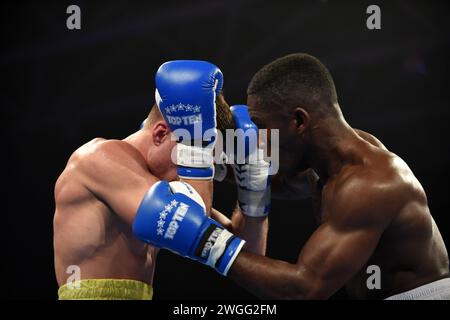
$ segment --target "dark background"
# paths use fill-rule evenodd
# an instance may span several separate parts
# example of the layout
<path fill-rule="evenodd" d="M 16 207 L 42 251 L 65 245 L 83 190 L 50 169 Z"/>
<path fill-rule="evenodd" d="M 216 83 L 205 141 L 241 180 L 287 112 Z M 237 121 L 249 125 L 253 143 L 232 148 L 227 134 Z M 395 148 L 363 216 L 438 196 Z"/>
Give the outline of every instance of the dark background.
<path fill-rule="evenodd" d="M 149 1 L 17 1 L 1 4 L 2 46 L 0 67 L 3 83 L 1 87 L 2 173 L 2 241 L 1 259 L 2 295 L 7 299 L 55 299 L 57 287 L 54 275 L 52 245 L 53 187 L 69 156 L 76 148 L 95 137 L 123 138 L 136 130 L 154 102 L 154 74 L 160 64 L 171 59 L 194 59 L 209 60 L 221 68 L 225 76 L 224 90 L 230 104 L 246 102 L 246 86 L 254 73 L 263 65 L 282 55 L 295 52 L 307 52 L 316 56 L 328 66 L 335 79 L 342 109 L 350 124 L 372 133 L 408 163 L 427 191 L 431 210 L 448 246 L 450 241 L 447 179 L 449 175 L 449 145 L 447 134 L 449 119 L 449 6 L 443 1 L 290 1 L 216 1 L 195 2 Z M 163 251 L 158 258 L 155 280 L 155 299 L 219 299 L 252 298 L 247 292 L 208 268 Z M 314 229 L 310 202 L 274 201 L 269 236 L 269 257 L 294 261 L 302 245 Z M 234 187 L 217 185 L 215 206 L 228 213 L 235 200 Z M 82 14 L 82 30 L 69 32 L 66 27 L 66 8 L 71 4 L 80 5 Z M 371 31 L 366 28 L 366 8 L 370 3 L 381 6 L 382 30 Z M 341 291 L 333 298 L 346 299 L 345 292 Z"/>

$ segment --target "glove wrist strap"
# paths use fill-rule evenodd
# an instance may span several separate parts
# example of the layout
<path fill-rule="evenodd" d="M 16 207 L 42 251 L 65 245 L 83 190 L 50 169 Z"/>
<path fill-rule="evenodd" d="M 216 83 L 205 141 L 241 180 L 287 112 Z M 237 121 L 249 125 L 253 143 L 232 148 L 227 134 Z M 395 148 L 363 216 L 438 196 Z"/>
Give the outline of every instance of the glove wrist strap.
<path fill-rule="evenodd" d="M 238 198 L 239 206 L 243 214 L 252 217 L 263 217 L 269 214 L 271 199 L 271 188 L 269 185 L 265 190 L 261 191 L 254 191 L 238 188 Z"/>
<path fill-rule="evenodd" d="M 204 147 L 193 145 L 188 145 L 181 143 L 177 143 L 176 148 L 177 148 L 176 152 L 177 156 L 176 157 L 177 171 L 179 176 L 183 178 L 192 179 L 212 179 L 214 176 L 214 168 L 213 147 L 210 146 Z"/>

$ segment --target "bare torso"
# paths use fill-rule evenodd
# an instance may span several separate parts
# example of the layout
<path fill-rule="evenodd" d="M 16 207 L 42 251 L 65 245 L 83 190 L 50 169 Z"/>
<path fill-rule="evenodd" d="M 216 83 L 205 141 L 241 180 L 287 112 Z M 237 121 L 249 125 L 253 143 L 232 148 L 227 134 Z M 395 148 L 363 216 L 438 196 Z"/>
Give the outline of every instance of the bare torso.
<path fill-rule="evenodd" d="M 152 285 L 157 249 L 141 242 L 133 236 L 130 226 L 120 218 L 111 208 L 85 187 L 78 177 L 76 168 L 73 163 L 78 155 L 75 154 L 68 163 L 67 167 L 58 179 L 55 190 L 56 208 L 54 219 L 54 253 L 56 277 L 59 285 L 63 285 L 69 276 L 68 267 L 74 265 L 79 267 L 81 279 L 111 278 L 139 280 Z M 93 140 L 81 148 L 87 149 L 92 148 L 99 140 Z"/>
<path fill-rule="evenodd" d="M 348 176 L 358 174 L 358 171 L 369 170 L 386 178 L 387 183 L 398 184 L 402 190 L 401 195 L 405 200 L 394 216 L 382 235 L 375 250 L 366 264 L 346 285 L 347 291 L 352 298 L 366 299 L 371 298 L 384 298 L 391 295 L 409 290 L 419 286 L 448 276 L 448 257 L 444 242 L 428 208 L 426 195 L 421 185 L 404 161 L 394 154 L 390 152 L 377 140 L 373 136 L 361 131 L 357 131 L 358 135 L 369 143 L 361 151 L 364 155 L 363 163 L 344 169 L 340 175 L 330 180 L 322 190 L 321 203 L 321 213 L 328 212 L 326 205 L 331 202 L 341 182 Z M 379 266 L 381 273 L 381 289 L 368 289 L 366 282 L 369 276 L 366 268 L 371 265 Z M 322 216 L 322 223 L 330 217 Z"/>

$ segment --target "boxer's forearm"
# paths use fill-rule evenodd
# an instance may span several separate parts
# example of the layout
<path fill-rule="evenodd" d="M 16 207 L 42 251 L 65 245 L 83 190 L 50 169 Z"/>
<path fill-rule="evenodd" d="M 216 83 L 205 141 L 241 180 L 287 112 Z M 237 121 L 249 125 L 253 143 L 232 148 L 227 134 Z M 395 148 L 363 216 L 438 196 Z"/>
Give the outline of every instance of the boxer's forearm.
<path fill-rule="evenodd" d="M 244 247 L 247 251 L 255 253 L 259 255 L 265 255 L 267 238 L 268 224 L 267 218 L 255 218 L 247 217 L 241 213 L 239 209 L 235 210 L 232 216 L 232 220 L 213 208 L 211 211 L 211 218 L 218 222 L 228 230 L 240 238 L 244 239 L 246 243 Z"/>
<path fill-rule="evenodd" d="M 238 204 L 233 212 L 232 219 L 232 228 L 234 233 L 238 236 L 246 241 L 245 250 L 261 255 L 266 255 L 266 250 L 268 227 L 268 221 L 267 217 L 249 217 L 243 214 L 240 210 Z"/>
<path fill-rule="evenodd" d="M 180 180 L 185 182 L 192 186 L 200 195 L 205 204 L 206 209 L 206 213 L 209 217 L 211 213 L 213 194 L 213 181 L 211 180 L 196 180 L 181 178 Z"/>
<path fill-rule="evenodd" d="M 239 255 L 230 269 L 227 276 L 256 296 L 265 299 L 293 299 L 297 300 L 310 299 L 324 299 L 328 297 L 320 296 L 320 290 L 315 290 L 315 283 L 320 283 L 308 269 L 294 264 L 257 255 L 243 250 Z"/>

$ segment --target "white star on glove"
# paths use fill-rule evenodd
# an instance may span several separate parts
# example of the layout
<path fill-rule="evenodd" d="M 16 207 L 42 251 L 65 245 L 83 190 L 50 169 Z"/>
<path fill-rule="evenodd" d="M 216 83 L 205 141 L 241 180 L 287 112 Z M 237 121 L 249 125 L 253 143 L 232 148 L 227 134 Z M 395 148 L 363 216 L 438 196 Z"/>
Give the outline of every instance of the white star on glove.
<path fill-rule="evenodd" d="M 160 219 L 160 220 L 157 221 L 158 228 L 162 228 L 164 226 L 165 222 L 165 221 Z"/>
<path fill-rule="evenodd" d="M 163 211 L 161 212 L 160 213 L 160 219 L 165 219 L 167 217 L 168 213 L 169 212 Z"/>

